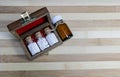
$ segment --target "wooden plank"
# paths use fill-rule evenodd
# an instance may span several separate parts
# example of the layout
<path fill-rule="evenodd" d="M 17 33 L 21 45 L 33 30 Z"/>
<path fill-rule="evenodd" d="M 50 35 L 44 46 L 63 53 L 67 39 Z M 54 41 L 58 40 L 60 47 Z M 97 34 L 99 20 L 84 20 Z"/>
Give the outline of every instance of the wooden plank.
<path fill-rule="evenodd" d="M 57 0 L 48 1 L 50 0 L 42 0 L 44 1 L 38 0 L 33 1 L 23 0 L 18 1 L 20 0 L 13 0 L 13 2 L 12 2 L 8 0 L 3 0 L 5 1 L 0 1 L 0 6 L 88 6 L 89 4 L 89 6 L 93 5 L 106 6 L 115 5 L 119 6 L 120 5 L 120 1 L 118 0 L 111 0 L 107 1 L 103 0 L 98 1 L 94 0 L 83 0 L 85 1 L 81 0 L 77 0 L 71 1 L 73 0 L 67 0 L 63 1 L 59 0 L 55 1 Z"/>
<path fill-rule="evenodd" d="M 79 23 L 79 24 L 74 23 L 76 24 L 72 24 L 68 23 L 70 24 L 68 25 L 71 31 L 109 31 L 113 30 L 116 31 L 114 30 L 119 31 L 120 30 L 120 26 L 115 27 L 115 26 L 112 27 L 105 25 L 105 27 L 99 26 L 99 25 L 95 27 L 92 27 L 95 25 L 91 26 L 88 27 L 86 25 L 85 27 L 81 26 L 83 24 Z M 2 25 L 2 22 L 1 24 L 2 26 L 1 25 L 0 28 L 0 32 L 8 32 L 8 28 L 5 26 L 7 25 L 10 23 L 6 24 L 4 24 Z M 2 27 L 3 25 L 4 25 L 4 27 Z M 74 26 L 74 27 L 73 28 L 73 26 Z"/>
<path fill-rule="evenodd" d="M 0 51 L 1 49 L 0 54 L 3 55 L 9 55 L 7 54 L 12 55 L 24 55 L 25 53 L 24 54 L 24 49 L 21 47 L 0 47 Z"/>
<path fill-rule="evenodd" d="M 120 38 L 120 36 L 119 31 L 75 31 L 73 32 L 74 36 L 73 38 L 79 39 L 80 38 L 92 38 L 90 39 L 95 38 Z"/>
<path fill-rule="evenodd" d="M 65 21 L 71 29 L 76 28 L 80 29 L 80 28 L 97 28 L 98 27 L 98 28 L 103 28 L 104 29 L 104 28 L 107 29 L 107 28 L 113 28 L 114 31 L 114 28 L 119 28 L 120 27 L 119 24 L 120 24 L 120 20 L 115 19 L 115 20 L 111 20 L 109 19 L 109 20 L 65 20 Z M 0 21 L 1 24 L 0 24 L 0 28 L 7 28 L 6 26 L 10 23 L 13 22 L 13 20 L 2 20 Z M 102 24 L 102 25 L 101 25 Z M 82 29 L 81 29 L 82 30 Z M 84 30 L 84 29 L 83 30 Z"/>
<path fill-rule="evenodd" d="M 119 77 L 120 76 L 119 71 L 120 73 L 120 70 L 116 69 L 117 70 L 112 69 L 110 70 L 104 69 L 106 70 L 73 70 L 75 71 L 71 70 L 57 70 L 53 71 L 55 70 L 45 71 L 1 71 L 0 73 L 1 77 L 11 77 L 9 76 L 16 77 L 41 77 L 39 76 L 46 77 L 69 77 L 67 76 L 71 77 L 69 76 L 76 77 L 107 77 L 105 76 L 114 77 L 114 76 Z"/>
<path fill-rule="evenodd" d="M 120 39 L 118 38 L 96 38 L 94 39 L 71 39 L 67 41 L 66 41 L 61 45 L 64 46 L 81 46 L 79 47 L 84 46 L 119 46 L 120 44 Z M 9 39 L 7 40 L 0 40 L 0 47 L 22 47 L 22 46 L 19 40 L 15 39 L 17 40 L 13 40 Z"/>
<path fill-rule="evenodd" d="M 0 71 L 28 71 L 33 70 L 33 71 L 37 70 L 35 71 L 40 70 L 85 70 L 100 69 L 120 69 L 120 61 L 87 61 L 85 62 L 33 62 L 29 63 L 31 62 L 25 63 L 0 63 Z"/>
<path fill-rule="evenodd" d="M 72 39 L 84 39 L 91 38 L 89 39 L 98 38 L 120 38 L 120 31 L 72 31 L 72 32 L 74 36 Z M 0 39 L 16 39 L 15 35 L 14 37 L 10 32 L 0 32 Z"/>
<path fill-rule="evenodd" d="M 62 46 L 114 46 L 118 45 L 119 47 L 120 43 L 120 39 L 118 38 L 96 38 L 88 39 L 90 38 L 86 39 L 85 38 L 83 39 L 71 39 L 65 42 L 64 43 Z"/>
<path fill-rule="evenodd" d="M 85 12 L 90 13 L 103 13 L 116 12 L 120 12 L 120 6 L 47 6 L 48 10 L 53 13 L 87 13 Z M 0 13 L 9 13 L 7 14 L 12 13 L 20 13 L 24 11 L 33 12 L 43 7 L 44 6 L 0 6 Z"/>
<path fill-rule="evenodd" d="M 59 55 L 61 54 L 57 55 L 53 55 L 55 54 L 51 55 L 53 54 L 39 56 L 39 57 L 33 60 L 32 62 L 73 62 L 82 61 L 80 62 L 85 61 L 119 61 L 120 59 L 120 53 L 105 53 L 101 54 L 63 54 Z M 20 63 L 24 62 L 27 63 L 32 61 L 29 61 L 25 55 L 1 55 L 0 58 L 0 63 Z"/>
<path fill-rule="evenodd" d="M 4 71 L 0 71 L 0 77 L 25 77 L 26 76 L 26 72 L 24 71 L 8 71 L 10 72 L 6 71 L 2 72 Z M 13 74 L 13 72 L 14 72 L 14 73 Z"/>
<path fill-rule="evenodd" d="M 0 39 L 16 39 L 16 37 L 9 32 L 0 32 Z"/>
<path fill-rule="evenodd" d="M 74 54 L 74 55 L 78 54 L 82 54 L 80 55 L 85 54 L 111 54 L 120 53 L 120 46 L 116 46 L 118 45 L 114 46 L 60 46 L 54 49 L 49 52 L 50 55 L 69 55 Z M 8 48 L 4 47 L 0 47 L 0 51 L 1 49 L 0 54 L 1 55 L 24 55 L 25 54 L 23 48 L 21 47 L 6 47 Z"/>
<path fill-rule="evenodd" d="M 51 17 L 55 15 L 61 15 L 62 16 L 64 20 L 119 20 L 120 18 L 120 13 L 51 13 Z M 2 20 L 6 21 L 4 20 L 10 20 L 14 21 L 20 18 L 21 18 L 20 15 L 20 13 L 14 13 L 16 14 L 11 13 L 7 14 L 8 13 L 4 14 L 0 14 L 0 20 L 4 21 Z"/>
<path fill-rule="evenodd" d="M 72 21 L 68 20 L 66 21 L 65 21 L 68 25 L 72 31 L 96 31 L 94 30 L 99 31 L 107 31 L 105 30 L 109 31 L 114 30 L 119 31 L 120 27 L 120 25 L 119 27 L 120 21 L 118 20 L 74 20 Z M 8 32 L 8 30 L 6 26 L 13 21 L 0 21 L 1 25 L 0 23 L 0 32 Z"/>
<path fill-rule="evenodd" d="M 96 31 L 94 30 L 99 31 L 103 31 L 108 30 L 106 31 L 116 30 L 116 31 L 120 29 L 120 25 L 119 27 L 120 21 L 118 20 L 74 20 L 72 21 L 68 20 L 66 21 L 65 21 L 68 25 L 72 31 Z M 13 21 L 0 21 L 1 25 L 0 23 L 0 32 L 8 32 L 8 30 L 6 26 Z"/>
<path fill-rule="evenodd" d="M 28 72 L 27 71 L 27 76 L 34 77 L 32 76 L 40 77 L 38 76 L 48 77 L 46 76 L 50 77 L 48 76 L 53 77 L 57 77 L 55 76 L 60 77 L 71 77 L 69 76 L 74 77 L 107 77 L 105 76 L 114 77 L 114 76 L 119 77 L 120 76 L 119 72 L 120 70 L 116 70 L 118 69 L 114 70 L 114 69 L 108 70 L 104 69 L 106 70 L 79 70 L 75 71 L 77 70 L 72 71 L 74 70 L 66 71 L 67 70 L 61 71 L 36 71 L 32 72 L 34 71 Z M 29 74 L 30 73 L 32 74 Z"/>

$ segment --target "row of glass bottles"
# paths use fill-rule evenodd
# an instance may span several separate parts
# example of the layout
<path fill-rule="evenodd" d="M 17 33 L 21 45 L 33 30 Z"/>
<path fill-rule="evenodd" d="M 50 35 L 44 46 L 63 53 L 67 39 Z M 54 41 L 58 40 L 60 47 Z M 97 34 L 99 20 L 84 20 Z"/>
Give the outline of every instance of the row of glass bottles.
<path fill-rule="evenodd" d="M 27 43 L 28 50 L 30 51 L 32 55 L 36 55 L 34 54 L 38 53 L 51 46 L 58 42 L 58 40 L 56 36 L 51 30 L 49 27 L 46 27 L 44 30 L 44 31 L 46 35 L 46 37 L 42 37 L 41 33 L 40 32 L 36 32 L 35 35 L 36 39 L 37 37 L 37 42 L 34 42 L 32 38 L 30 37 L 32 36 L 27 36 L 25 39 L 25 40 Z"/>
<path fill-rule="evenodd" d="M 43 50 L 49 47 L 50 46 L 51 46 L 58 42 L 58 40 L 54 33 L 50 31 L 52 30 L 48 27 L 44 29 L 45 33 L 46 33 L 46 37 L 45 38 L 43 37 L 42 36 L 40 32 L 36 32 L 35 35 L 35 36 L 37 39 L 37 43 L 35 42 L 33 42 L 32 38 L 30 36 L 26 37 L 26 40 L 28 44 L 28 48 L 32 55 L 33 55 L 41 51 L 42 50 Z M 59 15 L 57 16 L 56 16 L 52 18 L 52 22 L 55 27 L 55 29 L 59 35 L 62 41 L 64 41 L 71 38 L 73 35 L 71 31 L 67 25 L 63 20 L 61 16 Z"/>

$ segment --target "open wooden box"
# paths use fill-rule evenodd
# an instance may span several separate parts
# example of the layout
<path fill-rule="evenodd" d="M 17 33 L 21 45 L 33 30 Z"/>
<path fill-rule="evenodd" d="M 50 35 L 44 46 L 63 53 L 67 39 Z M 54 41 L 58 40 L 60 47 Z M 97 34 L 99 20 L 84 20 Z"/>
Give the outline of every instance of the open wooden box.
<path fill-rule="evenodd" d="M 31 60 L 41 55 L 46 52 L 47 52 L 52 49 L 61 44 L 62 44 L 62 41 L 56 31 L 54 31 L 54 32 L 56 36 L 59 41 L 55 44 L 54 45 L 47 48 L 41 52 L 38 53 L 34 55 L 31 55 L 31 54 L 26 45 L 25 41 L 25 37 L 30 36 L 32 36 L 32 37 L 35 41 L 35 37 L 32 35 L 34 35 L 35 32 L 40 31 L 42 32 L 44 28 L 49 26 L 51 29 L 54 29 L 54 27 L 51 20 L 49 13 L 49 12 L 46 7 L 43 8 L 38 10 L 30 14 L 31 20 L 24 23 L 23 24 L 23 20 L 22 18 L 8 25 L 7 26 L 10 32 L 16 36 L 21 42 L 25 50 L 26 54 L 30 60 Z M 44 34 L 43 32 L 43 36 L 45 36 Z"/>

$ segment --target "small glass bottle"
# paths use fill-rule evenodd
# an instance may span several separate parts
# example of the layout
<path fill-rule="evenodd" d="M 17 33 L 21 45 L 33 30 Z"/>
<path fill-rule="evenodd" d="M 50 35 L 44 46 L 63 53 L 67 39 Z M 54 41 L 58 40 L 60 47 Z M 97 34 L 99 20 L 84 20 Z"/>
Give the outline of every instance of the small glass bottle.
<path fill-rule="evenodd" d="M 73 35 L 66 23 L 65 24 L 61 16 L 59 15 L 55 16 L 52 18 L 52 21 L 56 28 L 56 30 L 58 33 L 62 41 L 64 41 L 71 38 Z"/>
<path fill-rule="evenodd" d="M 40 32 L 36 32 L 35 35 L 37 39 L 37 43 L 41 50 L 43 50 L 49 47 L 49 45 L 46 39 L 43 37 L 42 36 Z"/>
<path fill-rule="evenodd" d="M 58 40 L 56 36 L 51 30 L 49 27 L 46 27 L 44 30 L 46 34 L 46 39 L 51 46 L 58 42 Z"/>
<path fill-rule="evenodd" d="M 28 49 L 32 55 L 34 55 L 39 52 L 41 51 L 35 41 L 34 43 L 31 37 L 32 36 L 29 36 L 25 38 L 26 41 L 28 45 L 27 44 Z"/>

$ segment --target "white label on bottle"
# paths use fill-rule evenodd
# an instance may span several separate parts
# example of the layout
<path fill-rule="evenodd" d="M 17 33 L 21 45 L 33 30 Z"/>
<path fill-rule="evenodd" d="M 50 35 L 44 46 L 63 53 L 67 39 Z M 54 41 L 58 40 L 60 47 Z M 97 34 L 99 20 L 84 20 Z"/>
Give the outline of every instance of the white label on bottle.
<path fill-rule="evenodd" d="M 58 42 L 58 40 L 54 33 L 49 33 L 46 37 L 47 40 L 50 45 L 53 45 Z"/>
<path fill-rule="evenodd" d="M 35 42 L 28 44 L 28 48 L 32 55 L 34 55 L 39 52 L 41 51 L 38 46 Z"/>
<path fill-rule="evenodd" d="M 41 50 L 43 50 L 49 47 L 49 45 L 46 39 L 44 38 L 39 38 L 37 42 L 37 43 L 39 46 Z"/>

